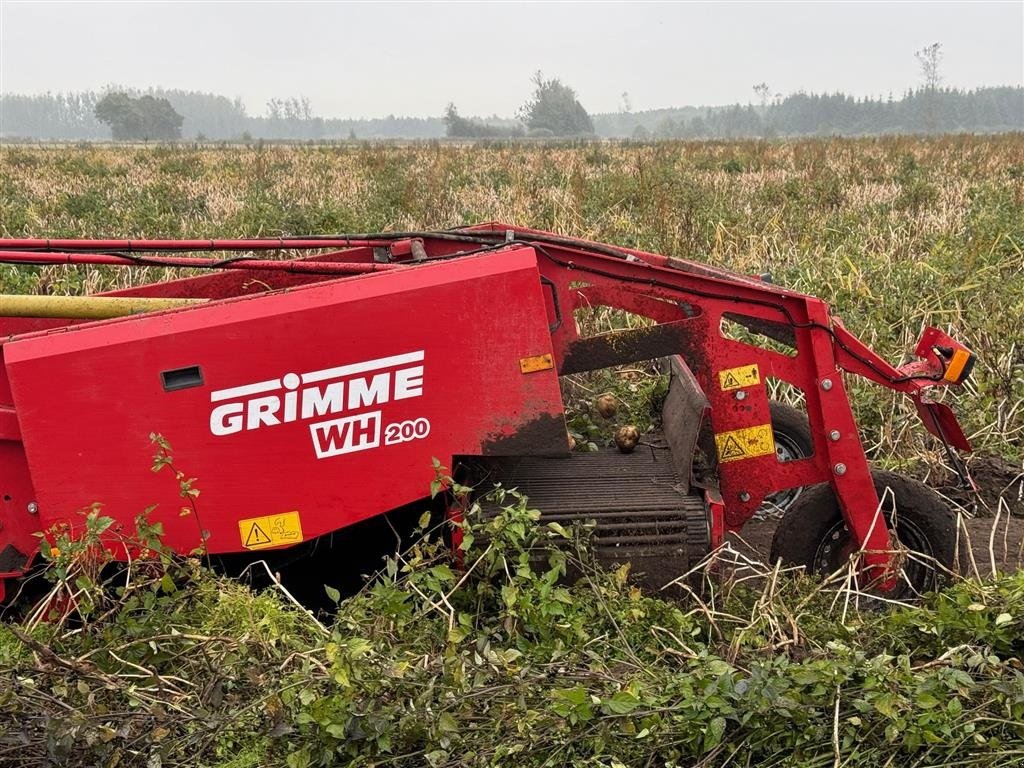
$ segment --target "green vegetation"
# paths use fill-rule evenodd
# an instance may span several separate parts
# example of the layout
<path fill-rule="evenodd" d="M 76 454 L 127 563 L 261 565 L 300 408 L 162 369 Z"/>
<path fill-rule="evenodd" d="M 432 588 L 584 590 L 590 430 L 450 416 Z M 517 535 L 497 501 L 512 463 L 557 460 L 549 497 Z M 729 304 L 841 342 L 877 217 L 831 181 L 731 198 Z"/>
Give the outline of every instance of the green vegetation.
<path fill-rule="evenodd" d="M 110 524 L 98 508 L 86 512 L 86 539 L 44 547 L 49 594 L 20 620 L 0 624 L 0 765 L 203 766 L 214 768 L 353 766 L 775 766 L 779 767 L 1024 766 L 1024 575 L 960 580 L 919 607 L 878 611 L 840 575 L 826 583 L 789 577 L 728 552 L 702 595 L 643 596 L 628 584 L 626 571 L 602 571 L 588 558 L 585 532 L 540 525 L 526 501 L 508 493 L 499 516 L 486 521 L 469 508 L 461 558 L 429 538 L 385 562 L 381 578 L 319 621 L 295 606 L 281 588 L 256 594 L 162 550 L 159 527 L 139 517 L 130 571 L 112 574 L 97 543 Z M 476 221 L 503 220 L 774 276 L 775 282 L 825 297 L 849 327 L 894 361 L 907 354 L 925 322 L 949 329 L 981 353 L 974 383 L 957 398 L 957 410 L 979 448 L 1020 462 L 1024 422 L 1024 136 L 807 141 L 447 146 L 53 149 L 4 147 L 0 156 L 0 235 L 42 237 L 209 237 L 451 227 Z M 942 460 L 905 403 L 859 383 L 852 395 L 872 458 L 931 472 Z M 623 372 L 566 385 L 572 428 L 580 441 L 603 440 L 609 423 L 592 413 L 594 394 L 613 391 L 623 419 L 646 427 L 662 391 L 656 377 Z M 143 278 L 137 270 L 0 267 L 5 290 L 79 293 Z M 168 445 L 159 443 L 154 467 L 174 470 Z M 598 328 L 630 319 L 598 314 L 584 319 Z M 571 586 L 558 578 L 566 569 L 583 575 Z M 197 492 L 182 474 L 183 498 Z"/>
<path fill-rule="evenodd" d="M 445 135 L 454 138 L 473 138 L 477 139 L 516 138 L 524 136 L 525 132 L 520 124 L 509 127 L 489 124 L 478 120 L 465 118 L 459 115 L 457 109 L 453 103 L 449 103 L 446 109 L 444 118 L 445 126 Z"/>
<path fill-rule="evenodd" d="M 85 540 L 47 551 L 53 588 L 41 612 L 23 628 L 0 625 L 0 763 L 30 768 L 53 765 L 278 766 L 676 766 L 979 766 L 1024 764 L 1024 679 L 1021 670 L 1024 575 L 961 582 L 918 608 L 860 610 L 861 595 L 843 588 L 843 579 L 822 584 L 734 562 L 735 577 L 719 580 L 697 600 L 678 601 L 642 595 L 626 581 L 626 571 L 597 569 L 587 555 L 584 532 L 537 525 L 538 514 L 521 497 L 498 490 L 502 511 L 487 521 L 467 509 L 460 570 L 446 545 L 425 539 L 387 561 L 379 580 L 340 605 L 329 627 L 289 605 L 279 593 L 252 594 L 239 584 L 217 580 L 194 560 L 178 561 L 161 552 L 153 528 L 140 519 L 143 553 L 127 576 L 100 582 L 98 537 L 109 522 L 92 511 Z M 560 580 L 568 566 L 582 575 L 572 586 Z M 82 609 L 74 620 L 65 613 L 71 599 Z"/>
<path fill-rule="evenodd" d="M 559 137 L 588 136 L 594 133 L 593 123 L 589 115 L 576 97 L 575 91 L 561 82 L 558 78 L 545 78 L 542 72 L 538 71 L 533 76 L 534 91 L 530 99 L 520 110 L 520 116 L 529 130 L 531 136 L 549 136 Z"/>
<path fill-rule="evenodd" d="M 575 91 L 562 83 L 558 78 L 545 78 L 539 70 L 533 77 L 534 91 L 530 99 L 520 110 L 521 125 L 517 123 L 510 127 L 495 125 L 461 117 L 452 103 L 447 106 L 444 119 L 446 128 L 445 135 L 452 138 L 517 138 L 526 135 L 536 138 L 593 136 L 594 132 L 593 122 L 576 97 Z M 523 124 L 528 130 L 528 134 L 523 128 Z"/>
<path fill-rule="evenodd" d="M 758 104 L 743 103 L 721 106 L 686 106 L 633 111 L 627 102 L 619 112 L 591 113 L 592 128 L 583 120 L 570 122 L 569 134 L 591 133 L 603 138 L 717 138 L 895 134 L 967 132 L 990 133 L 1024 130 L 1024 89 L 1018 86 L 984 87 L 969 91 L 927 86 L 885 98 L 861 98 L 841 93 L 798 93 L 768 97 L 765 83 L 753 87 Z M 391 115 L 357 119 L 324 118 L 313 114 L 312 105 L 300 98 L 270 99 L 263 115 L 249 115 L 243 103 L 217 94 L 157 88 L 144 92 L 157 99 L 166 99 L 183 118 L 182 136 L 189 140 L 248 141 L 255 139 L 306 141 L 361 139 L 436 139 L 445 136 L 450 123 L 446 115 L 419 117 Z M 92 113 L 105 94 L 89 91 L 34 95 L 0 94 L 0 110 L 5 115 L 0 138 L 70 141 L 110 139 L 110 132 Z M 501 129 L 515 136 L 523 127 L 517 119 L 494 117 L 462 119 L 478 130 L 472 132 L 446 135 L 485 138 L 496 135 L 479 129 Z M 564 115 L 574 113 L 575 95 L 562 101 Z M 555 125 L 537 125 L 560 135 L 561 118 Z M 136 98 L 144 93 L 128 90 Z M 509 114 L 517 105 L 509 102 Z"/>
<path fill-rule="evenodd" d="M 104 96 L 96 105 L 94 111 L 96 119 L 110 127 L 114 140 L 175 140 L 181 137 L 182 116 L 177 113 L 166 99 L 145 95 L 137 98 L 133 98 L 124 93 L 111 92 Z"/>

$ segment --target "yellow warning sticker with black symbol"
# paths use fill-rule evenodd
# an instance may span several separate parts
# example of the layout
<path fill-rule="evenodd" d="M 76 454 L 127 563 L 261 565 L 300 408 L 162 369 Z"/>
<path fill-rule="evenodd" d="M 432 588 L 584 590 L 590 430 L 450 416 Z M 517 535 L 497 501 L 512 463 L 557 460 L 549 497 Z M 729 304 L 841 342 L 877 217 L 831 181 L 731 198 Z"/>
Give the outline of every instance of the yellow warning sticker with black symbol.
<path fill-rule="evenodd" d="M 720 464 L 745 459 L 774 454 L 776 449 L 771 425 L 766 424 L 720 433 L 715 435 L 716 446 Z"/>
<path fill-rule="evenodd" d="M 718 372 L 720 383 L 720 387 L 722 391 L 728 391 L 756 385 L 760 382 L 759 367 L 755 364 L 724 370 Z"/>
<path fill-rule="evenodd" d="M 297 510 L 279 514 L 240 520 L 238 524 L 242 545 L 245 549 L 254 550 L 296 544 L 303 541 L 300 516 Z"/>

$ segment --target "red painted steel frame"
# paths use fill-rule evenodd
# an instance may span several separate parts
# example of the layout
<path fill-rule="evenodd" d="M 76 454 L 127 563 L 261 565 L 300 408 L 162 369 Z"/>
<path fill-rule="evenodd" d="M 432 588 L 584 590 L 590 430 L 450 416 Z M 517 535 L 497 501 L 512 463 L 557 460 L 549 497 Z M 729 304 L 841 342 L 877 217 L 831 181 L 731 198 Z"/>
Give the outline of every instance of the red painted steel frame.
<path fill-rule="evenodd" d="M 214 299 L 206 305 L 99 322 L 0 318 L 4 367 L 0 371 L 0 564 L 14 550 L 27 558 L 0 576 L 18 576 L 28 567 L 38 529 L 82 524 L 77 510 L 95 501 L 126 530 L 140 511 L 155 503 L 170 546 L 185 553 L 204 542 L 210 552 L 242 551 L 247 545 L 238 521 L 297 512 L 303 541 L 422 498 L 433 455 L 449 466 L 455 456 L 554 453 L 567 451 L 557 374 L 608 364 L 609 353 L 643 358 L 646 343 L 658 341 L 650 356 L 680 354 L 710 402 L 711 429 L 718 434 L 770 424 L 765 378 L 776 377 L 804 391 L 815 455 L 782 465 L 773 453 L 719 463 L 719 493 L 712 492 L 716 544 L 727 529 L 738 530 L 770 492 L 817 482 L 830 481 L 869 566 L 886 566 L 889 539 L 845 389 L 844 370 L 913 396 L 931 429 L 967 448 L 954 416 L 924 399 L 924 391 L 942 382 L 943 360 L 929 349 L 919 362 L 897 370 L 847 332 L 818 299 L 693 262 L 573 241 L 522 228 L 490 223 L 452 233 L 414 233 L 423 246 L 416 259 L 411 236 L 252 241 L 0 241 L 0 251 L 255 250 L 350 248 L 293 262 L 385 267 L 385 273 L 345 276 L 244 270 L 139 286 L 114 295 L 202 297 Z M 180 517 L 176 483 L 147 471 L 152 455 L 149 433 L 162 433 L 173 445 L 176 461 L 200 486 L 199 517 Z M 581 340 L 573 314 L 601 304 L 651 318 L 655 327 Z M 725 337 L 722 318 L 790 336 L 795 357 Z M 722 389 L 719 371 L 758 365 L 759 382 L 736 389 Z M 552 354 L 555 368 L 523 373 L 521 359 Z M 161 376 L 193 369 L 189 387 L 168 390 Z M 935 346 L 961 348 L 944 333 L 930 331 Z M 331 383 L 359 393 L 353 401 L 326 387 Z M 383 435 L 397 425 L 399 436 L 389 442 Z M 379 264 L 381 248 L 388 249 L 390 264 Z"/>
<path fill-rule="evenodd" d="M 396 268 L 393 264 L 338 263 L 332 262 L 323 263 L 294 260 L 281 261 L 258 259 L 208 259 L 192 257 L 160 257 L 142 265 L 172 268 L 202 268 L 280 271 L 295 273 L 330 274 L 342 275 L 386 271 Z M 140 266 L 137 262 L 128 257 L 102 253 L 89 254 L 81 253 L 68 253 L 57 251 L 40 252 L 9 250 L 0 250 L 0 262 L 30 265 L 87 265 L 110 266 Z"/>

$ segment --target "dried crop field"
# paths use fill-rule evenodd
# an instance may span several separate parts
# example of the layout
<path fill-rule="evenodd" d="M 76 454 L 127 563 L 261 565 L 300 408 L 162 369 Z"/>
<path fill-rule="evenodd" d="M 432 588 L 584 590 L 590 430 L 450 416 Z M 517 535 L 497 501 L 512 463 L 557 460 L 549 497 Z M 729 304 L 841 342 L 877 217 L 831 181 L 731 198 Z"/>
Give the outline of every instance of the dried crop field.
<path fill-rule="evenodd" d="M 621 571 L 595 569 L 584 547 L 552 556 L 548 569 L 528 568 L 534 543 L 563 535 L 510 493 L 495 519 L 470 522 L 462 571 L 452 568 L 449 549 L 426 540 L 390 562 L 377 583 L 339 604 L 334 618 L 322 624 L 272 589 L 257 594 L 164 551 L 152 525 L 138 535 L 160 557 L 138 565 L 124 584 L 103 583 L 97 555 L 105 518 L 94 514 L 85 538 L 50 551 L 53 601 L 0 626 L 0 765 L 216 766 L 226 768 L 337 766 L 762 766 L 1024 766 L 1024 679 L 1021 674 L 1024 572 L 961 579 L 917 606 L 865 611 L 849 571 L 824 582 L 795 577 L 728 551 L 731 564 L 700 599 L 670 600 L 640 594 Z M 1024 135 L 992 137 L 631 144 L 92 147 L 0 147 L 0 235 L 40 237 L 219 237 L 435 228 L 499 219 L 772 276 L 776 282 L 829 299 L 852 330 L 895 362 L 911 351 L 924 323 L 942 325 L 980 353 L 973 384 L 951 397 L 982 457 L 973 466 L 986 480 L 986 503 L 1019 512 L 1024 423 Z M 943 457 L 903 402 L 861 384 L 852 393 L 871 457 L 944 485 Z M 143 279 L 141 271 L 0 268 L 4 292 L 76 293 Z M 614 374 L 600 384 L 644 400 L 654 385 Z M 68 606 L 72 594 L 79 613 L 43 622 L 48 606 Z M 584 577 L 571 586 L 559 582 L 568 557 Z M 586 408 L 572 402 L 571 425 L 586 422 Z"/>

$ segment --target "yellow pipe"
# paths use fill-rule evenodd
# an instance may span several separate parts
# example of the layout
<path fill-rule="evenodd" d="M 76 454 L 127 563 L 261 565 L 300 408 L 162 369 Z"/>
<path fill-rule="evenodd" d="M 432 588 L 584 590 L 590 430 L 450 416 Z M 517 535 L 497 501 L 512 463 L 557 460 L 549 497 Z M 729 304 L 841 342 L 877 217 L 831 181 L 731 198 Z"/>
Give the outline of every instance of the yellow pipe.
<path fill-rule="evenodd" d="M 86 319 L 94 320 L 114 318 L 149 312 L 185 307 L 205 303 L 208 299 L 83 296 L 4 295 L 0 294 L 0 316 L 14 317 L 41 318 Z"/>

